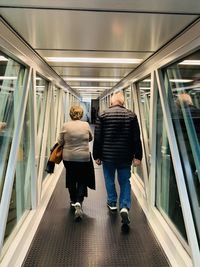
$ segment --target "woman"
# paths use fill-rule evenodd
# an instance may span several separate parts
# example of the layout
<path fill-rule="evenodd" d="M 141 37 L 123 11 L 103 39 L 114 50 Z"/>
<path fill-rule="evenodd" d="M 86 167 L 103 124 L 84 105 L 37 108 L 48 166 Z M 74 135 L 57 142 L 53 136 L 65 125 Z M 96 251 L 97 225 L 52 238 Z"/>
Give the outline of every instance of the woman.
<path fill-rule="evenodd" d="M 68 122 L 64 123 L 61 133 L 59 134 L 58 143 L 63 146 L 63 162 L 66 169 L 66 187 L 68 188 L 71 202 L 70 203 L 71 208 L 75 208 L 75 219 L 81 219 L 83 214 L 82 207 L 82 203 L 85 197 L 87 197 L 87 187 L 95 190 L 94 168 L 89 149 L 89 142 L 93 139 L 91 130 L 89 125 L 86 121 L 80 121 L 83 116 L 83 109 L 79 106 L 72 106 L 70 110 L 70 116 L 72 120 Z"/>

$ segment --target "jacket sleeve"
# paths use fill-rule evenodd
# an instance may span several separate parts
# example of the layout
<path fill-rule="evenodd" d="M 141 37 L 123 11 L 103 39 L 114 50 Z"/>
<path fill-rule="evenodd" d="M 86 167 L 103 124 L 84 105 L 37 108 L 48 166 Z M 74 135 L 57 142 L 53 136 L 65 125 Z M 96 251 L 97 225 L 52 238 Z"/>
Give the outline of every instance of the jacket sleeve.
<path fill-rule="evenodd" d="M 102 117 L 98 116 L 96 122 L 94 134 L 93 152 L 93 156 L 94 160 L 98 159 L 102 159 L 102 125 L 101 118 Z"/>
<path fill-rule="evenodd" d="M 143 155 L 142 151 L 142 147 L 140 135 L 140 130 L 138 120 L 136 114 L 133 119 L 132 129 L 133 131 L 133 144 L 134 158 L 140 160 L 141 160 Z"/>

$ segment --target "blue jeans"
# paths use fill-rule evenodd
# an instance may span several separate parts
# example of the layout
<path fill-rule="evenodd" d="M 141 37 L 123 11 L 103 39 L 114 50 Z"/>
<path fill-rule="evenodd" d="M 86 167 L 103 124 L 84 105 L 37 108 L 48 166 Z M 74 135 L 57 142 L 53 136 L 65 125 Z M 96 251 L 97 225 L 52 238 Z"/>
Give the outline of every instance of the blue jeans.
<path fill-rule="evenodd" d="M 120 209 L 125 207 L 126 208 L 130 209 L 131 203 L 131 187 L 130 183 L 131 171 L 131 166 L 121 167 L 115 164 L 116 163 L 107 162 L 103 162 L 103 169 L 105 182 L 107 193 L 107 198 L 108 204 L 112 202 L 117 203 L 117 194 L 115 184 L 115 174 L 117 170 L 117 175 L 118 181 L 120 188 L 119 207 Z"/>

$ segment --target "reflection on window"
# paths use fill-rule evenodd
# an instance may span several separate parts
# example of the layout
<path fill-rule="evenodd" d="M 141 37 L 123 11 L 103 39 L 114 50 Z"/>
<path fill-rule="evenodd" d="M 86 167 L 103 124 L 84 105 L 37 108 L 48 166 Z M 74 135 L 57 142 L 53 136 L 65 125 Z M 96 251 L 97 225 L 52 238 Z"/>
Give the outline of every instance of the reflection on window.
<path fill-rule="evenodd" d="M 177 141 L 180 153 L 186 183 L 190 197 L 191 205 L 199 240 L 200 243 L 200 215 L 199 211 L 200 205 L 200 65 L 195 63 L 200 56 L 200 51 L 183 60 L 168 67 L 164 73 L 165 81 L 165 86 L 169 101 L 175 132 L 177 137 Z"/>
<path fill-rule="evenodd" d="M 0 156 L 1 154 L 0 161 L 0 200 L 1 198 L 4 182 L 8 160 L 12 141 L 13 136 L 13 132 L 16 122 L 16 118 L 18 115 L 18 109 L 20 105 L 23 85 L 25 68 L 13 60 L 9 58 L 3 56 L 0 62 Z"/>
<path fill-rule="evenodd" d="M 156 160 L 157 158 L 156 165 L 156 205 L 157 207 L 165 217 L 169 218 L 174 225 L 186 240 L 187 239 L 185 229 L 182 212 L 181 205 L 178 192 L 177 187 L 173 165 L 172 163 L 170 149 L 165 127 L 163 120 L 163 117 L 159 98 L 158 96 L 157 111 L 157 129 L 156 138 L 157 142 L 156 147 Z"/>

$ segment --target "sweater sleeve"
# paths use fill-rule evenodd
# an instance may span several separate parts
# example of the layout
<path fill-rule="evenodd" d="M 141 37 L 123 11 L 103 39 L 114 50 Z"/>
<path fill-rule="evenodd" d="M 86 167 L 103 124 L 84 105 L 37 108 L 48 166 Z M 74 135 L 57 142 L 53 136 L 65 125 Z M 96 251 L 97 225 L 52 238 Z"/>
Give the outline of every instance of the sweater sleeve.
<path fill-rule="evenodd" d="M 95 128 L 94 135 L 93 152 L 93 156 L 94 160 L 99 159 L 103 158 L 102 157 L 102 125 L 100 116 L 98 117 L 97 118 Z"/>
<path fill-rule="evenodd" d="M 60 132 L 58 137 L 57 140 L 58 144 L 62 146 L 64 145 L 64 137 L 65 129 L 64 125 L 63 125 Z"/>
<path fill-rule="evenodd" d="M 89 138 L 89 142 L 93 140 L 93 135 L 91 129 L 89 125 L 89 123 L 87 123 L 88 127 Z"/>

